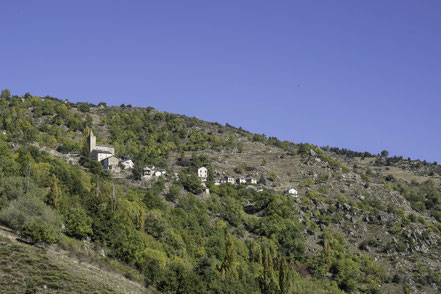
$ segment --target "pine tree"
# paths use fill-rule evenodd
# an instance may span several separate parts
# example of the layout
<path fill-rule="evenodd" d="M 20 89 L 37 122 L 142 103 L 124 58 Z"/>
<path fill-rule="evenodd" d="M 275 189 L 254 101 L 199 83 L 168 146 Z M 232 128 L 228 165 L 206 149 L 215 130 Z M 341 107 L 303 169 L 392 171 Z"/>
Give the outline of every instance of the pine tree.
<path fill-rule="evenodd" d="M 262 173 L 259 180 L 260 185 L 261 184 L 266 185 L 266 180 L 264 175 Z"/>

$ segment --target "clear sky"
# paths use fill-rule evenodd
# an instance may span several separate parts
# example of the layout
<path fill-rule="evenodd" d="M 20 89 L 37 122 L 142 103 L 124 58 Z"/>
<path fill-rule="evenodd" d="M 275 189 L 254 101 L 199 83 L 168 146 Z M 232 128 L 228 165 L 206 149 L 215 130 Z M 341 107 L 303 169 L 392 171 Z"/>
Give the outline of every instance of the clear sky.
<path fill-rule="evenodd" d="M 49 95 L 57 98 L 96 103 L 104 100 L 110 105 L 131 104 L 135 106 L 152 106 L 161 110 L 193 116 L 206 120 L 230 124 L 284 140 L 342 147 L 375 153 L 385 149 L 392 154 L 441 163 L 441 0 L 304 1 L 234 0 L 212 1 L 208 0 L 112 1 L 22 1 L 0 2 L 0 88 L 8 88 L 15 94 Z"/>

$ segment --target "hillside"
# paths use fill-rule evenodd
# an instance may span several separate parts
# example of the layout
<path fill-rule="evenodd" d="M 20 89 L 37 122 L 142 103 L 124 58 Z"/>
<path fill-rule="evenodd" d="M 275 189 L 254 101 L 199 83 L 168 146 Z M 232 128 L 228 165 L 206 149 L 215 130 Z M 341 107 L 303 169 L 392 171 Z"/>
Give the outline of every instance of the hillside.
<path fill-rule="evenodd" d="M 131 281 L 125 278 L 121 273 L 117 273 L 115 267 L 105 262 L 103 257 L 100 258 L 90 252 L 85 252 L 86 247 L 77 248 L 74 256 L 72 248 L 68 252 L 56 246 L 44 247 L 37 247 L 24 243 L 6 228 L 0 227 L 0 259 L 1 263 L 0 280 L 1 293 L 110 293 L 150 293 L 141 283 Z"/>
<path fill-rule="evenodd" d="M 441 166 L 434 163 L 342 149 L 284 142 L 228 125 L 222 125 L 148 108 L 121 107 L 75 103 L 50 97 L 13 96 L 7 91 L 2 91 L 0 108 L 0 222 L 31 244 L 60 247 L 67 252 L 75 250 L 65 245 L 86 242 L 97 252 L 103 250 L 105 263 L 114 265 L 103 268 L 98 282 L 83 279 L 85 275 L 69 272 L 71 260 L 41 252 L 38 247 L 20 244 L 2 236 L 1 264 L 13 263 L 6 251 L 12 248 L 24 256 L 40 256 L 62 272 L 56 281 L 40 270 L 41 260 L 24 267 L 0 267 L 0 274 L 5 284 L 17 284 L 10 272 L 34 271 L 38 289 L 55 292 L 59 289 L 80 293 L 90 285 L 106 285 L 109 293 L 121 292 L 111 278 L 115 270 L 136 281 L 132 286 L 137 290 L 141 279 L 146 290 L 171 293 L 440 293 L 441 287 Z M 89 156 L 87 139 L 92 129 L 98 144 L 112 145 L 115 150 L 115 157 L 133 159 L 133 168 L 116 167 L 110 170 Z M 224 176 L 236 178 L 245 177 L 259 179 L 258 184 L 216 184 Z M 148 165 L 164 172 L 159 177 L 146 177 L 144 168 Z M 208 171 L 208 180 L 201 184 L 196 171 L 204 165 Z M 91 251 L 80 253 L 95 262 L 101 260 Z M 293 188 L 298 192 L 287 196 L 286 191 Z"/>

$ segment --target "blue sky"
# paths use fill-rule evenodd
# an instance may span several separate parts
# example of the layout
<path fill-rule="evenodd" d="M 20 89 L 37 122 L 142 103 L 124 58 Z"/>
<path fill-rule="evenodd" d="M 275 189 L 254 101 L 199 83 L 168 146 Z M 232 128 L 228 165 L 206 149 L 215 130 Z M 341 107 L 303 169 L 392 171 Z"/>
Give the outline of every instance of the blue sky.
<path fill-rule="evenodd" d="M 0 88 L 9 88 L 15 94 L 48 95 L 73 101 L 106 102 L 110 105 L 131 104 L 135 106 L 152 106 L 158 109 L 242 127 L 253 132 L 263 133 L 284 140 L 342 147 L 375 153 L 385 149 L 394 155 L 441 162 L 441 0 L 409 1 L 404 0 L 372 1 L 292 1 L 264 1 L 260 0 L 220 1 L 21 1 L 1 2 L 0 33 Z"/>

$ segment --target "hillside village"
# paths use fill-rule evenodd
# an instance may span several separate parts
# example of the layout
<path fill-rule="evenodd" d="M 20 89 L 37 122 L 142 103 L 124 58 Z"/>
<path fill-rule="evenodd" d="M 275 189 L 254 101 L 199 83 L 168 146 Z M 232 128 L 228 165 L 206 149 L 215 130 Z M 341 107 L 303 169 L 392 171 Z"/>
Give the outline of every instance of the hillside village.
<path fill-rule="evenodd" d="M 89 149 L 90 158 L 102 164 L 103 168 L 110 171 L 114 174 L 122 172 L 120 170 L 132 171 L 134 167 L 134 161 L 129 156 L 119 155 L 115 155 L 115 147 L 108 145 L 100 145 L 96 144 L 96 137 L 91 129 L 87 141 Z M 214 177 L 214 185 L 218 186 L 222 184 L 241 185 L 258 185 L 258 180 L 251 176 L 246 177 L 242 176 L 235 178 L 230 176 Z M 143 174 L 140 180 L 147 181 L 155 178 L 164 177 L 167 172 L 163 169 L 156 169 L 154 165 L 146 165 L 143 169 Z M 206 194 L 209 194 L 209 190 L 206 185 L 208 178 L 208 169 L 203 166 L 197 169 L 197 173 Z M 297 197 L 298 191 L 292 187 L 284 191 L 287 195 L 291 195 Z M 178 179 L 178 175 L 177 173 L 173 175 Z M 257 191 L 264 191 L 261 189 Z"/>

